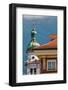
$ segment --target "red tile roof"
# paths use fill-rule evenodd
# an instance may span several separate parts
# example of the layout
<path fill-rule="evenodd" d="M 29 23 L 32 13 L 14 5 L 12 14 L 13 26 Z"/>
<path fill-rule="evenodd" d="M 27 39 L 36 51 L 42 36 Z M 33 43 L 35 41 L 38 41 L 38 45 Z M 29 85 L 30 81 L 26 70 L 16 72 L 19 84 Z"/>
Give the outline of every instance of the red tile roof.
<path fill-rule="evenodd" d="M 52 40 L 47 43 L 39 46 L 33 49 L 44 49 L 53 48 L 57 48 L 57 35 L 55 34 L 51 34 L 53 35 L 49 35 L 49 36 L 51 39 Z"/>
<path fill-rule="evenodd" d="M 49 38 L 53 39 L 57 39 L 57 35 L 55 34 L 51 34 L 53 35 L 49 35 Z"/>

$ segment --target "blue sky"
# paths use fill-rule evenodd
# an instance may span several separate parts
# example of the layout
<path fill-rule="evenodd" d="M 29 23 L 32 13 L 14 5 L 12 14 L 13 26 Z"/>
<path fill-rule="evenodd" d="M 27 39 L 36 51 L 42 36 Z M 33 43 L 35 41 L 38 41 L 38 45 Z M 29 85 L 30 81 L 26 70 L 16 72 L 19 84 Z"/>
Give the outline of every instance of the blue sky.
<path fill-rule="evenodd" d="M 24 55 L 23 60 L 26 61 L 27 59 L 27 53 L 26 52 L 28 45 L 31 40 L 31 33 L 33 25 L 34 23 L 35 25 L 35 29 L 37 32 L 37 42 L 41 44 L 44 44 L 50 41 L 50 37 L 49 39 L 48 35 L 53 34 L 57 34 L 57 16 L 42 16 L 38 15 L 40 16 L 34 15 L 23 15 L 23 39 L 24 37 L 23 41 L 24 45 L 23 46 L 24 50 L 23 51 L 23 57 Z"/>

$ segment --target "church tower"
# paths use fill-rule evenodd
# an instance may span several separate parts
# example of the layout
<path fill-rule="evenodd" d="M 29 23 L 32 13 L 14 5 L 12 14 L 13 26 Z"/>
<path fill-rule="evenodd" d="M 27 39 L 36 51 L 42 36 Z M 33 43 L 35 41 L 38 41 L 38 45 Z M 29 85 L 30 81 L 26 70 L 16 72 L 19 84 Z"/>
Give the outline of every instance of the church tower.
<path fill-rule="evenodd" d="M 35 29 L 35 27 L 33 27 L 31 33 L 31 39 L 30 43 L 29 43 L 27 48 L 28 54 L 27 67 L 27 73 L 28 75 L 35 74 L 40 74 L 40 65 L 39 58 L 33 53 L 32 48 L 33 50 L 36 46 L 37 47 L 41 45 L 37 42 L 36 37 L 37 33 Z M 34 25 L 33 24 L 33 26 L 34 26 Z"/>
<path fill-rule="evenodd" d="M 37 47 L 41 45 L 37 42 L 36 38 L 37 32 L 35 29 L 34 24 L 31 32 L 31 40 L 29 44 L 28 43 L 27 51 L 31 50 L 36 47 Z"/>

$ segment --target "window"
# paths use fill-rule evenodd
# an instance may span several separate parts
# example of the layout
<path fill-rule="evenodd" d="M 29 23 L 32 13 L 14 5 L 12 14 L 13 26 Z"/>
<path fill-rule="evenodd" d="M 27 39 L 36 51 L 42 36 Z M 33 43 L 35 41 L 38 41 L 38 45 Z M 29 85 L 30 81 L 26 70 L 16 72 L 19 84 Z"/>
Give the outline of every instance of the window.
<path fill-rule="evenodd" d="M 30 70 L 30 74 L 36 74 L 36 68 L 31 68 Z"/>
<path fill-rule="evenodd" d="M 56 71 L 56 60 L 48 60 L 47 63 L 47 70 L 50 71 Z"/>
<path fill-rule="evenodd" d="M 33 73 L 33 69 L 31 67 L 30 72 L 31 75 Z"/>
<path fill-rule="evenodd" d="M 34 59 L 34 56 L 31 58 Z"/>
<path fill-rule="evenodd" d="M 36 74 L 36 68 L 34 68 L 34 74 Z"/>

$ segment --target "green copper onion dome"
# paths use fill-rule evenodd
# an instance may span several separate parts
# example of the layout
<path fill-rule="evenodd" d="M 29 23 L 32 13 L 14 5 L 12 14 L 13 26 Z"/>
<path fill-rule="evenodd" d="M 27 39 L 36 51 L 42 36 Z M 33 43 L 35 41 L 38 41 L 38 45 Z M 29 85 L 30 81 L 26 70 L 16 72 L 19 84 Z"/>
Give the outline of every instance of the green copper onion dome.
<path fill-rule="evenodd" d="M 28 45 L 27 50 L 29 50 L 39 46 L 41 45 L 36 41 L 36 37 L 37 31 L 36 33 L 35 28 L 33 28 L 31 32 L 31 40 L 29 44 Z"/>

